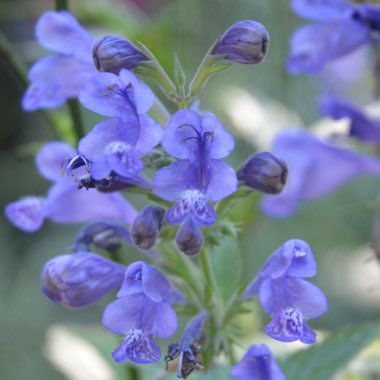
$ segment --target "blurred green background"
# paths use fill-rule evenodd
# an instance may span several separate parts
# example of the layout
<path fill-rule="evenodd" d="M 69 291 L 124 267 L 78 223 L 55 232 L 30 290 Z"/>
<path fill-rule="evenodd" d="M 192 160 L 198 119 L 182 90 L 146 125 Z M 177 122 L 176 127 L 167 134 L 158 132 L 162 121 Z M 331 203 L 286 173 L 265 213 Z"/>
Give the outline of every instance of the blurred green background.
<path fill-rule="evenodd" d="M 191 77 L 207 49 L 227 27 L 240 19 L 255 19 L 266 25 L 271 37 L 270 48 L 265 62 L 255 67 L 236 65 L 231 69 L 212 78 L 202 96 L 200 107 L 216 114 L 237 138 L 237 146 L 229 161 L 236 167 L 253 151 L 264 148 L 274 130 L 281 127 L 307 125 L 318 119 L 315 103 L 318 96 L 332 86 L 330 73 L 326 71 L 314 77 L 288 75 L 283 67 L 288 50 L 288 40 L 295 28 L 304 22 L 290 12 L 289 1 L 281 0 L 123 0 L 76 0 L 70 7 L 73 14 L 97 36 L 108 34 L 120 34 L 134 41 L 139 40 L 151 49 L 169 72 L 173 72 L 174 51 L 178 53 L 187 74 Z M 261 214 L 256 204 L 259 196 L 252 196 L 240 203 L 234 211 L 245 221 L 241 239 L 245 279 L 252 278 L 267 256 L 288 238 L 300 238 L 309 242 L 319 262 L 319 276 L 312 280 L 326 292 L 330 306 L 329 312 L 320 319 L 313 321 L 313 327 L 324 330 L 332 330 L 380 318 L 380 267 L 371 250 L 370 244 L 376 208 L 375 202 L 380 190 L 380 178 L 365 177 L 357 179 L 324 199 L 304 204 L 296 215 L 286 220 L 272 220 Z M 60 226 L 47 222 L 41 230 L 34 234 L 25 234 L 12 227 L 2 216 L 0 222 L 1 231 L 0 254 L 0 380 L 56 380 L 66 378 L 48 362 L 43 353 L 47 328 L 56 323 L 99 323 L 105 303 L 80 311 L 70 311 L 45 299 L 40 292 L 40 270 L 46 260 L 65 251 L 73 240 L 78 226 Z M 44 194 L 49 184 L 39 176 L 34 166 L 33 155 L 42 143 L 57 137 L 41 112 L 25 114 L 18 105 L 24 89 L 17 77 L 0 56 L 0 137 L 1 207 L 26 194 L 36 195 Z M 42 12 L 55 8 L 53 1 L 2 0 L 0 4 L 0 32 L 11 42 L 14 51 L 26 68 L 46 52 L 34 41 L 34 24 Z M 360 65 L 369 71 L 352 70 L 347 79 L 349 84 L 334 83 L 346 96 L 364 104 L 371 99 L 372 89 L 371 76 L 373 53 L 366 51 L 357 59 Z M 65 108 L 55 114 L 64 129 L 67 122 Z M 256 126 L 255 132 L 242 131 L 242 126 L 251 123 Z M 87 126 L 92 127 L 93 116 L 86 112 Z"/>

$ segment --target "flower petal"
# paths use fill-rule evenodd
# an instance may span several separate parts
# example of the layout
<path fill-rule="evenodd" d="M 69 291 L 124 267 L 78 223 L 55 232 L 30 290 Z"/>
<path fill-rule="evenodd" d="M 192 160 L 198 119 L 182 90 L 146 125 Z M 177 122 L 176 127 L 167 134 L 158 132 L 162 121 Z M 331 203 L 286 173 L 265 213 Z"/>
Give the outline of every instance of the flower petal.
<path fill-rule="evenodd" d="M 39 152 L 36 157 L 36 165 L 40 173 L 46 178 L 52 181 L 57 181 L 62 178 L 62 170 L 64 161 L 68 159 L 70 156 L 74 156 L 77 152 L 71 146 L 63 142 L 58 141 L 54 141 L 48 143 L 43 146 Z"/>
<path fill-rule="evenodd" d="M 74 54 L 86 59 L 88 62 L 92 62 L 92 56 L 91 52 L 92 48 L 93 40 L 92 36 L 85 30 L 71 14 L 65 11 L 60 11 L 56 12 L 52 11 L 48 11 L 41 16 L 36 26 L 36 35 L 40 44 L 47 48 L 57 52 L 70 55 Z"/>
<path fill-rule="evenodd" d="M 113 357 L 116 362 L 121 363 L 127 360 L 140 364 L 150 363 L 159 361 L 161 356 L 160 348 L 159 347 L 154 340 L 152 334 L 143 330 L 136 329 L 132 329 L 128 331 L 124 340 L 122 343 L 112 354 Z"/>
<path fill-rule="evenodd" d="M 165 303 L 159 303 L 156 310 L 157 316 L 155 319 L 152 330 L 153 334 L 157 336 L 162 339 L 166 339 L 173 335 L 176 331 L 178 326 L 178 319 L 175 311 L 169 304 Z"/>

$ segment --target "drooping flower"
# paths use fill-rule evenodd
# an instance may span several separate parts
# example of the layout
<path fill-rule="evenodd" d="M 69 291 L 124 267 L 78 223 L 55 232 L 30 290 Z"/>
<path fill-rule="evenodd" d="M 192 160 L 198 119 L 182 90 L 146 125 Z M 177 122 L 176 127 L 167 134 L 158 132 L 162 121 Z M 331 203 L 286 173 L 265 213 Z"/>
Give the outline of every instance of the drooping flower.
<path fill-rule="evenodd" d="M 230 374 L 237 380 L 285 380 L 285 377 L 268 347 L 264 343 L 261 346 L 251 345 L 242 359 L 239 363 L 232 367 Z"/>
<path fill-rule="evenodd" d="M 208 314 L 206 311 L 202 311 L 192 318 L 185 328 L 182 339 L 178 342 L 171 343 L 168 347 L 168 353 L 165 359 L 168 368 L 170 362 L 178 357 L 178 366 L 177 377 L 186 379 L 193 371 L 195 369 L 203 369 L 202 364 L 197 360 L 197 356 L 200 352 L 200 345 L 198 341 L 201 335 L 204 324 L 207 320 Z"/>
<path fill-rule="evenodd" d="M 272 151 L 283 158 L 289 166 L 289 174 L 284 191 L 280 195 L 265 196 L 261 204 L 262 211 L 272 217 L 279 218 L 287 217 L 296 212 L 300 202 L 319 198 L 328 194 L 357 176 L 365 174 L 380 174 L 380 161 L 369 156 L 361 155 L 353 151 L 345 149 L 327 141 L 323 141 L 306 132 L 299 129 L 289 129 L 282 132 L 275 138 Z"/>
<path fill-rule="evenodd" d="M 159 347 L 154 339 L 156 336 L 165 340 L 174 334 L 177 328 L 177 316 L 171 304 L 178 301 L 183 302 L 162 273 L 155 268 L 142 262 L 135 262 L 128 267 L 121 287 L 117 295 L 118 299 L 107 306 L 103 316 L 103 325 L 114 333 L 126 335 L 120 346 L 113 352 L 112 356 L 116 362 L 123 362 L 127 360 L 143 364 L 158 361 L 161 355 Z"/>
<path fill-rule="evenodd" d="M 36 164 L 39 171 L 45 178 L 54 182 L 53 186 L 49 190 L 45 197 L 28 196 L 7 205 L 5 209 L 5 213 L 8 219 L 17 227 L 26 232 L 33 232 L 37 230 L 42 226 L 44 219 L 49 219 L 57 223 L 84 223 L 93 221 L 97 219 L 107 219 L 114 220 L 131 224 L 136 214 L 134 208 L 118 193 L 102 193 L 94 189 L 85 190 L 77 188 L 76 184 L 69 178 L 61 176 L 62 164 L 66 157 L 76 151 L 67 144 L 60 142 L 52 142 L 45 145 L 40 151 L 36 158 Z"/>
<path fill-rule="evenodd" d="M 354 5 L 344 0 L 333 1 L 292 0 L 292 8 L 299 16 L 309 18 L 317 22 L 316 24 L 304 26 L 297 30 L 292 37 L 290 43 L 291 49 L 287 63 L 288 71 L 292 73 L 313 73 L 322 69 L 326 63 L 341 57 L 351 52 L 359 47 L 372 41 L 371 33 L 380 31 L 380 8 L 373 5 L 364 5 L 362 4 Z"/>
<path fill-rule="evenodd" d="M 244 64 L 256 64 L 261 62 L 264 58 L 268 48 L 269 42 L 269 34 L 263 25 L 258 22 L 250 20 L 244 20 L 236 23 L 227 29 L 225 33 L 220 37 L 210 55 L 220 55 L 233 62 Z"/>
<path fill-rule="evenodd" d="M 238 179 L 243 182 L 247 186 L 258 191 L 269 194 L 277 194 L 281 192 L 285 186 L 288 174 L 288 169 L 286 163 L 280 158 L 269 152 L 259 152 L 250 157 L 242 166 L 238 171 L 237 174 Z"/>
<path fill-rule="evenodd" d="M 78 308 L 88 306 L 96 302 L 109 293 L 121 285 L 126 268 L 121 265 L 90 252 L 82 252 L 58 256 L 46 262 L 41 274 L 42 286 L 42 292 L 55 303 L 61 303 L 68 307 Z"/>
<path fill-rule="evenodd" d="M 321 99 L 319 108 L 322 115 L 331 117 L 336 120 L 339 120 L 343 118 L 349 118 L 349 135 L 366 142 L 376 144 L 380 143 L 380 119 L 371 118 L 364 113 L 360 108 L 350 103 L 350 102 L 339 99 L 332 95 L 330 95 Z"/>
<path fill-rule="evenodd" d="M 97 72 L 92 60 L 91 50 L 93 42 L 93 38 L 77 21 L 71 14 L 66 11 L 48 11 L 41 16 L 36 26 L 36 37 L 40 44 L 46 48 L 55 52 L 57 54 L 42 58 L 33 65 L 29 73 L 29 78 L 32 82 L 25 94 L 22 100 L 22 105 L 25 111 L 33 111 L 40 108 L 53 108 L 61 106 L 67 99 L 77 97 L 86 82 Z"/>
<path fill-rule="evenodd" d="M 234 192 L 237 187 L 237 180 L 236 175 L 232 168 L 221 160 L 233 150 L 234 144 L 233 138 L 223 127 L 215 116 L 211 114 L 206 114 L 202 116 L 191 110 L 183 110 L 175 113 L 170 119 L 162 141 L 163 148 L 170 154 L 180 159 L 172 164 L 159 170 L 153 178 L 153 192 L 165 200 L 177 202 L 169 209 L 166 217 L 168 222 L 172 224 L 182 224 L 191 219 L 195 224 L 205 226 L 215 223 L 217 214 L 208 201 L 218 202 Z"/>
<path fill-rule="evenodd" d="M 244 293 L 245 299 L 257 295 L 265 312 L 272 317 L 272 320 L 264 329 L 268 336 L 280 341 L 289 342 L 299 340 L 304 343 L 311 344 L 316 341 L 316 334 L 306 322 L 310 319 L 321 316 L 327 309 L 327 301 L 321 290 L 314 285 L 302 279 L 302 277 L 313 277 L 316 273 L 316 263 L 312 252 L 308 244 L 302 240 L 292 239 L 285 243 L 271 255 L 255 279 L 249 284 Z"/>

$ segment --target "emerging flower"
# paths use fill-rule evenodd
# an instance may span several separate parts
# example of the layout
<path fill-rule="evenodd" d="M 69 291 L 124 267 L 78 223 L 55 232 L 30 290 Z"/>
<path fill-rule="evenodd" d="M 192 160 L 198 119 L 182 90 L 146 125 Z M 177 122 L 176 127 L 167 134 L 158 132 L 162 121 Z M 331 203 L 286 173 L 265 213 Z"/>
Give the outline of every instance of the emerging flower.
<path fill-rule="evenodd" d="M 202 116 L 191 110 L 183 110 L 175 113 L 169 121 L 162 143 L 163 148 L 170 154 L 180 159 L 172 164 L 159 170 L 153 178 L 153 192 L 165 200 L 177 202 L 174 206 L 168 210 L 166 218 L 170 224 L 182 224 L 191 218 L 196 225 L 210 225 L 216 222 L 216 214 L 208 200 L 217 202 L 236 191 L 237 185 L 237 178 L 232 168 L 219 159 L 227 156 L 233 150 L 234 144 L 233 137 L 226 131 L 215 116 L 211 114 L 206 114 Z"/>
<path fill-rule="evenodd" d="M 283 160 L 268 152 L 262 152 L 255 154 L 248 159 L 238 171 L 237 176 L 240 181 L 243 181 L 246 186 L 258 191 L 269 194 L 277 194 L 281 192 L 285 186 L 288 174 L 288 169 L 286 164 Z"/>
<path fill-rule="evenodd" d="M 168 354 L 165 358 L 167 371 L 170 363 L 178 357 L 178 368 L 177 377 L 186 379 L 195 369 L 203 369 L 202 365 L 196 358 L 200 351 L 200 346 L 198 340 L 200 338 L 203 326 L 209 314 L 205 311 L 202 311 L 192 318 L 186 327 L 181 341 L 172 343 L 168 347 Z"/>
<path fill-rule="evenodd" d="M 130 233 L 133 240 L 136 245 L 145 250 L 151 248 L 154 244 L 158 236 L 159 229 L 164 215 L 164 210 L 158 207 L 152 206 L 146 206 L 136 217 L 131 227 Z"/>
<path fill-rule="evenodd" d="M 48 192 L 46 197 L 39 197 L 31 196 L 25 197 L 6 206 L 5 213 L 8 219 L 17 227 L 26 232 L 33 232 L 39 229 L 42 225 L 44 219 L 49 219 L 57 223 L 82 223 L 89 222 L 99 219 L 106 219 L 115 220 L 131 224 L 136 214 L 136 212 L 130 204 L 119 194 L 115 193 L 109 194 L 101 193 L 94 189 L 91 189 L 87 191 L 78 189 L 75 184 L 69 179 L 60 175 L 61 171 L 61 164 L 68 155 L 74 152 L 73 148 L 64 143 L 58 142 L 52 142 L 45 145 L 36 157 L 37 168 L 44 177 L 55 182 Z"/>
<path fill-rule="evenodd" d="M 58 256 L 48 261 L 43 268 L 41 276 L 42 282 L 42 292 L 55 303 L 61 303 L 68 307 L 78 308 L 87 306 L 96 302 L 119 286 L 123 279 L 126 268 L 116 263 L 89 252 L 82 252 Z"/>
<path fill-rule="evenodd" d="M 257 295 L 265 312 L 274 319 L 265 327 L 265 332 L 272 338 L 280 341 L 289 342 L 297 340 L 307 344 L 313 344 L 316 339 L 316 334 L 307 323 L 308 319 L 319 317 L 327 310 L 327 301 L 320 289 L 299 277 L 313 277 L 316 273 L 316 265 L 313 254 L 308 244 L 301 240 L 294 239 L 286 242 L 279 249 L 273 253 L 257 276 L 245 290 L 244 297 L 248 298 Z"/>
<path fill-rule="evenodd" d="M 372 41 L 371 36 L 371 32 L 379 31 L 380 27 L 380 7 L 362 4 L 356 5 L 351 4 L 344 0 L 330 1 L 292 0 L 292 8 L 299 16 L 309 18 L 317 22 L 316 24 L 304 26 L 297 30 L 292 37 L 290 42 L 291 50 L 287 63 L 288 70 L 292 73 L 313 73 L 322 69 L 324 65 L 330 61 L 341 57 L 351 52 L 359 47 Z"/>
<path fill-rule="evenodd" d="M 165 339 L 174 334 L 177 328 L 177 316 L 170 304 L 178 301 L 177 294 L 163 274 L 153 267 L 141 262 L 137 262 L 130 265 L 127 269 L 123 283 L 117 295 L 118 299 L 107 306 L 103 316 L 103 325 L 116 334 L 124 334 L 125 338 L 121 344 L 112 354 L 115 361 L 120 363 L 129 360 L 138 363 L 151 363 L 159 360 L 161 355 L 159 347 L 154 340 L 154 336 Z"/>
<path fill-rule="evenodd" d="M 227 29 L 225 33 L 220 37 L 211 53 L 213 55 L 221 55 L 226 59 L 237 63 L 246 64 L 256 64 L 261 62 L 264 58 L 268 48 L 269 42 L 269 34 L 263 25 L 258 22 L 250 20 L 244 20 L 236 23 Z"/>
<path fill-rule="evenodd" d="M 36 35 L 37 39 L 41 45 L 57 53 L 57 54 L 43 58 L 34 64 L 29 73 L 29 78 L 32 83 L 25 94 L 22 100 L 23 109 L 27 111 L 33 111 L 40 108 L 53 108 L 61 106 L 67 99 L 77 97 L 86 82 L 97 72 L 92 60 L 91 51 L 93 42 L 93 38 L 86 30 L 82 28 L 74 17 L 65 11 L 54 12 L 50 11 L 43 14 L 38 21 L 36 28 Z"/>
<path fill-rule="evenodd" d="M 237 380 L 285 380 L 285 377 L 268 347 L 264 343 L 261 346 L 251 345 L 248 349 L 242 360 L 231 369 L 230 374 Z"/>
<path fill-rule="evenodd" d="M 278 134 L 274 141 L 273 152 L 283 158 L 289 166 L 289 173 L 286 187 L 280 195 L 264 197 L 261 206 L 264 213 L 276 218 L 283 218 L 292 215 L 297 209 L 301 201 L 317 199 L 328 194 L 357 176 L 364 174 L 380 174 L 380 161 L 368 156 L 362 155 L 327 142 L 322 141 L 300 129 L 289 129 Z"/>
<path fill-rule="evenodd" d="M 323 98 L 320 103 L 320 113 L 325 116 L 328 116 L 336 120 L 344 118 L 350 119 L 349 130 L 349 135 L 368 143 L 379 144 L 380 142 L 380 119 L 373 119 L 367 116 L 361 109 L 346 101 L 339 99 L 331 95 Z"/>
<path fill-rule="evenodd" d="M 141 50 L 128 40 L 119 36 L 108 35 L 96 41 L 93 46 L 92 52 L 95 65 L 98 70 L 104 72 L 110 72 L 118 75 L 122 69 L 126 69 L 130 70 L 136 67 L 143 62 L 147 62 L 149 59 L 145 56 Z"/>

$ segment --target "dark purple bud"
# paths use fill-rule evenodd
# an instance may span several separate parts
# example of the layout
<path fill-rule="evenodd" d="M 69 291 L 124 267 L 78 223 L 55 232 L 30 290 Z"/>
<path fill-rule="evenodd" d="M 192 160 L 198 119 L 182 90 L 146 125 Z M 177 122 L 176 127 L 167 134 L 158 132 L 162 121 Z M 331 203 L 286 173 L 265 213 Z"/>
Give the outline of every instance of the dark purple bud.
<path fill-rule="evenodd" d="M 214 55 L 223 55 L 225 59 L 238 63 L 247 64 L 258 64 L 263 60 L 267 51 L 269 43 L 269 34 L 263 25 L 258 22 L 250 20 L 247 20 L 238 22 L 227 29 L 227 31 L 221 36 L 211 54 Z"/>
<path fill-rule="evenodd" d="M 128 40 L 119 36 L 108 35 L 94 42 L 92 53 L 94 62 L 97 69 L 102 72 L 110 72 L 118 75 L 122 69 L 126 69 L 130 70 L 136 67 L 141 63 L 149 60 L 138 47 Z"/>
<path fill-rule="evenodd" d="M 159 229 L 164 215 L 164 209 L 154 206 L 147 206 L 137 215 L 132 225 L 130 232 L 132 239 L 136 245 L 140 248 L 144 250 L 151 248 L 154 244 L 158 236 Z"/>
<path fill-rule="evenodd" d="M 41 276 L 42 284 L 42 292 L 55 303 L 61 303 L 69 307 L 78 308 L 90 305 L 98 301 L 104 296 L 120 286 L 124 277 L 126 268 L 121 265 L 101 257 L 93 253 L 83 252 L 58 256 L 48 261 L 42 270 Z"/>
<path fill-rule="evenodd" d="M 83 252 L 88 251 L 91 244 L 93 244 L 97 247 L 104 249 L 109 252 L 114 252 L 118 250 L 122 244 L 122 240 L 126 240 L 130 242 L 129 232 L 121 225 L 113 222 L 95 222 L 83 227 L 78 233 L 73 246 L 75 252 Z"/>
<path fill-rule="evenodd" d="M 285 186 L 288 174 L 288 168 L 286 162 L 269 152 L 260 152 L 250 157 L 239 170 L 237 174 L 238 179 L 243 182 L 247 186 L 255 190 L 268 194 L 277 194 L 281 192 Z"/>
<path fill-rule="evenodd" d="M 175 237 L 176 242 L 179 249 L 181 251 L 187 255 L 192 256 L 198 254 L 203 245 L 204 240 L 200 226 L 192 218 L 188 218 L 178 231 Z"/>

